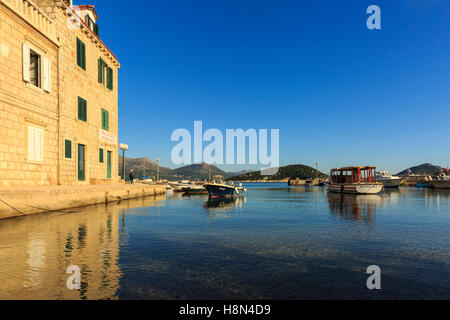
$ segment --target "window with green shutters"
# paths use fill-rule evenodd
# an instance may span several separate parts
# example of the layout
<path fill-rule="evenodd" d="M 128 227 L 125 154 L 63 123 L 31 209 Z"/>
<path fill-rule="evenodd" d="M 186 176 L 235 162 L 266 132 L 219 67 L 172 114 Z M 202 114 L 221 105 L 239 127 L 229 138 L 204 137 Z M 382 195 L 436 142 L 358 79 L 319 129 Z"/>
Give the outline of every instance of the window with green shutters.
<path fill-rule="evenodd" d="M 108 67 L 107 72 L 107 87 L 108 89 L 113 90 L 113 72 L 112 68 Z"/>
<path fill-rule="evenodd" d="M 99 163 L 104 163 L 104 152 L 103 148 L 99 148 Z"/>
<path fill-rule="evenodd" d="M 102 129 L 107 130 L 109 130 L 109 112 L 103 109 L 102 110 Z"/>
<path fill-rule="evenodd" d="M 86 122 L 87 120 L 87 101 L 84 99 L 80 97 L 78 97 L 78 119 Z"/>
<path fill-rule="evenodd" d="M 86 48 L 84 43 L 78 38 L 77 39 L 77 65 L 83 69 L 86 70 Z"/>
<path fill-rule="evenodd" d="M 72 142 L 69 140 L 65 139 L 65 158 L 68 159 L 72 159 Z"/>
<path fill-rule="evenodd" d="M 113 90 L 113 69 L 106 64 L 101 57 L 98 60 L 98 82 L 106 86 L 109 90 Z"/>

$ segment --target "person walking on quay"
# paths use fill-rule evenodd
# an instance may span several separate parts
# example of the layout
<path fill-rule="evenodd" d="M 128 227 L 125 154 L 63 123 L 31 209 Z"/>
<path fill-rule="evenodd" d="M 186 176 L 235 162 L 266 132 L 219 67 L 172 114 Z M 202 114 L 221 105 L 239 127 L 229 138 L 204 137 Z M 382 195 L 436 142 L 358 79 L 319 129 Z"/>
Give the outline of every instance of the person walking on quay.
<path fill-rule="evenodd" d="M 131 169 L 129 175 L 130 181 L 131 182 L 129 183 L 134 184 L 134 177 L 135 179 L 134 175 L 134 171 L 132 170 Z"/>

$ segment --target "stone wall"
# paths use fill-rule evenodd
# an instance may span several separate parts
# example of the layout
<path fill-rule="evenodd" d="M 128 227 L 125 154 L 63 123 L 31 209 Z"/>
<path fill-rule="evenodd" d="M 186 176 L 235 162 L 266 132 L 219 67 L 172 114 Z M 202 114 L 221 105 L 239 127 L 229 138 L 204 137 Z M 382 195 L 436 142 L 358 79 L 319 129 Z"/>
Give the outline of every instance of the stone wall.
<path fill-rule="evenodd" d="M 58 88 L 57 73 L 52 71 L 52 89 L 49 93 L 28 83 L 24 82 L 22 68 L 23 44 L 27 44 L 51 61 L 52 70 L 57 70 L 57 44 L 43 33 L 44 30 L 35 27 L 41 25 L 49 29 L 49 22 L 44 23 L 42 19 L 49 19 L 32 6 L 25 7 L 24 1 L 6 1 L 0 0 L 0 185 L 53 185 L 57 183 L 58 142 L 57 123 L 57 112 Z M 44 156 L 42 162 L 33 162 L 28 160 L 27 143 L 29 126 L 37 127 L 44 129 Z M 19 3 L 22 11 L 15 13 L 12 9 L 19 8 Z M 24 17 L 36 22 L 31 24 L 24 20 Z"/>

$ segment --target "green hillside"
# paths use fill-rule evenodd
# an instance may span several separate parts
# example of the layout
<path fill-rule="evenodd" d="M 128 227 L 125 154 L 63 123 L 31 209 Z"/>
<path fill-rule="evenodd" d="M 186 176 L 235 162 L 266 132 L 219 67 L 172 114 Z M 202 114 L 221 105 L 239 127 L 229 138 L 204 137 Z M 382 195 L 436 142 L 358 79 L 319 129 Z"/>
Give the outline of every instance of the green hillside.
<path fill-rule="evenodd" d="M 414 174 L 420 174 L 418 175 L 425 174 L 430 174 L 430 175 L 438 173 L 442 171 L 443 169 L 442 167 L 434 165 L 429 163 L 425 163 L 420 165 L 409 168 L 412 172 Z M 397 175 L 402 176 L 408 175 L 408 169 L 407 169 L 398 173 Z"/>
<path fill-rule="evenodd" d="M 236 181 L 245 180 L 260 180 L 264 179 L 273 180 L 279 180 L 288 178 L 293 179 L 297 178 L 304 179 L 315 178 L 316 176 L 320 178 L 326 178 L 327 175 L 311 167 L 304 165 L 299 164 L 295 165 L 289 165 L 284 167 L 280 167 L 276 175 L 268 176 L 262 176 L 259 171 L 252 172 L 229 178 Z"/>
<path fill-rule="evenodd" d="M 212 179 L 213 175 L 221 175 L 227 178 L 228 174 L 226 172 L 213 165 L 202 163 L 200 164 L 194 164 L 179 168 L 172 170 L 175 174 L 186 177 L 186 179 L 194 180 L 196 179 L 203 180 L 208 179 L 210 175 Z"/>

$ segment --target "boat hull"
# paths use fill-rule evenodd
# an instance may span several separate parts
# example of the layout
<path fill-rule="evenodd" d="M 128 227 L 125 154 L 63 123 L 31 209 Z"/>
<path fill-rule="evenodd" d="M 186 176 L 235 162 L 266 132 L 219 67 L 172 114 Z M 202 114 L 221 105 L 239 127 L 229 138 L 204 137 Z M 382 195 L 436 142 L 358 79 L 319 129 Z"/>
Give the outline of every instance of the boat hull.
<path fill-rule="evenodd" d="M 383 187 L 383 184 L 379 183 L 355 184 L 343 184 L 331 183 L 328 188 L 329 193 L 330 192 L 346 193 L 355 194 L 376 194 L 382 191 Z"/>
<path fill-rule="evenodd" d="M 428 183 L 432 188 L 443 189 L 450 189 L 450 180 L 441 180 L 439 181 L 432 181 Z"/>
<path fill-rule="evenodd" d="M 384 180 L 380 181 L 386 189 L 387 188 L 395 188 L 400 186 L 402 182 L 402 179 L 390 179 L 388 180 Z"/>

